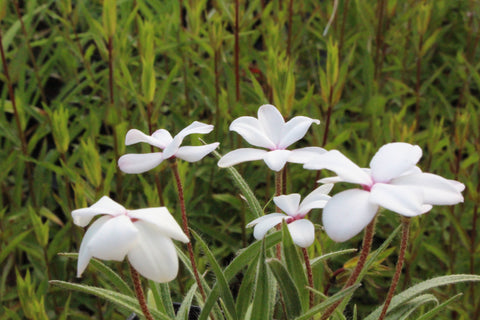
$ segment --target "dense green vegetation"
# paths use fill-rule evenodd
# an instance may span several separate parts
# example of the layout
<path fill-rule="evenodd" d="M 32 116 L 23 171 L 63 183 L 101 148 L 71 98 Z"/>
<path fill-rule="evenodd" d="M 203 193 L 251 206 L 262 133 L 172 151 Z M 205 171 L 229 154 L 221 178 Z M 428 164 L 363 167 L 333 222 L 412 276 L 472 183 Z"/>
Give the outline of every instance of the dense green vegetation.
<path fill-rule="evenodd" d="M 424 153 L 419 165 L 423 170 L 465 183 L 465 203 L 452 207 L 435 207 L 431 212 L 412 220 L 410 245 L 399 290 L 440 275 L 476 273 L 480 270 L 479 176 L 480 146 L 480 48 L 480 4 L 474 0 L 440 0 L 238 1 L 205 0 L 161 1 L 116 1 L 116 10 L 105 11 L 101 1 L 38 0 L 20 1 L 0 1 L 0 26 L 2 51 L 0 117 L 0 313 L 1 319 L 92 319 L 125 319 L 129 312 L 95 297 L 49 285 L 49 279 L 76 282 L 76 259 L 57 255 L 61 252 L 77 252 L 84 231 L 73 224 L 70 211 L 90 205 L 106 194 L 129 209 L 164 205 L 180 220 L 173 177 L 166 162 L 146 175 L 125 175 L 117 167 L 117 158 L 127 152 L 150 152 L 149 146 L 124 146 L 126 130 L 136 128 L 146 133 L 163 127 L 174 134 L 195 120 L 216 125 L 214 132 L 200 137 L 208 143 L 219 141 L 221 154 L 247 144 L 227 128 L 238 116 L 255 116 L 259 105 L 273 103 L 287 119 L 300 114 L 321 120 L 296 147 L 313 145 L 341 151 L 364 167 L 381 145 L 395 140 L 420 145 Z M 222 267 L 228 264 L 237 252 L 255 240 L 244 224 L 254 218 L 225 169 L 218 168 L 213 155 L 195 164 L 179 162 L 191 228 L 204 239 Z M 367 273 L 364 286 L 357 290 L 346 312 L 351 312 L 355 303 L 360 320 L 383 301 L 394 268 L 398 243 L 396 238 Z M 464 293 L 435 319 L 480 319 L 480 285 L 462 284 L 441 287 L 433 292 L 441 302 L 462 291 Z M 331 294 L 340 290 L 355 262 L 356 254 L 349 253 L 315 265 L 315 289 Z M 274 176 L 263 163 L 257 162 L 236 166 L 268 213 L 273 212 Z M 313 188 L 318 177 L 331 176 L 331 172 L 313 172 L 289 164 L 287 191 L 307 195 Z M 348 242 L 336 244 L 319 230 L 315 244 L 308 249 L 310 257 L 360 246 L 361 235 Z M 400 216 L 384 211 L 379 219 L 373 248 L 377 248 L 400 223 Z M 170 282 L 173 299 L 181 302 L 194 281 L 182 267 L 177 281 Z M 216 277 L 199 241 L 193 242 L 199 268 L 211 285 Z M 111 286 L 93 267 L 84 273 L 81 283 L 107 287 Z M 106 263 L 122 275 L 128 275 L 126 264 Z M 321 210 L 310 217 L 320 225 Z M 344 266 L 347 270 L 336 277 L 332 274 Z M 189 139 L 189 144 L 202 144 L 196 137 Z M 236 293 L 240 278 L 230 284 Z"/>

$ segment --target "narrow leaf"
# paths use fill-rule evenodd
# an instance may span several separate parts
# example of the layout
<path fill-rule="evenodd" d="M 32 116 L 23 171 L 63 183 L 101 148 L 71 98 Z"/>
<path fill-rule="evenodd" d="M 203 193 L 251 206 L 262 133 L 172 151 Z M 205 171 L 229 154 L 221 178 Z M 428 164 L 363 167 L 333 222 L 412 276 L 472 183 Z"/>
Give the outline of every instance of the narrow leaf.
<path fill-rule="evenodd" d="M 284 300 L 287 313 L 287 319 L 292 319 L 300 314 L 302 310 L 302 307 L 300 299 L 300 295 L 296 286 L 292 278 L 287 270 L 281 262 L 277 259 L 268 259 L 267 262 L 275 277 L 282 293 L 282 296 Z"/>

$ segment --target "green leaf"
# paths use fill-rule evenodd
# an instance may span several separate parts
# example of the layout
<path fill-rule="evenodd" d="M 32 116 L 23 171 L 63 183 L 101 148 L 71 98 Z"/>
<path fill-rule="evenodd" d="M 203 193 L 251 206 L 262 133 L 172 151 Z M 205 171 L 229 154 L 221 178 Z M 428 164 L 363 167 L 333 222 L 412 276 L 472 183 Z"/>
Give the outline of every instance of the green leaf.
<path fill-rule="evenodd" d="M 6 257 L 17 247 L 18 243 L 19 243 L 33 230 L 27 230 L 10 240 L 9 244 L 0 251 L 0 265 Z"/>
<path fill-rule="evenodd" d="M 173 307 L 173 303 L 171 299 L 170 291 L 168 283 L 159 283 L 149 280 L 148 282 L 154 298 L 155 304 L 158 310 L 167 314 L 170 318 L 175 318 L 175 312 Z"/>
<path fill-rule="evenodd" d="M 256 281 L 252 309 L 252 315 L 251 320 L 260 320 L 271 319 L 270 314 L 270 296 L 268 292 L 269 282 L 268 278 L 269 276 L 266 264 L 265 239 L 262 243 L 260 258 L 257 265 Z"/>
<path fill-rule="evenodd" d="M 287 313 L 287 319 L 292 319 L 300 314 L 302 310 L 302 307 L 300 299 L 300 295 L 296 286 L 292 278 L 287 270 L 281 262 L 277 259 L 270 259 L 266 261 L 268 265 L 272 271 L 280 287 L 281 292 L 284 300 Z"/>
<path fill-rule="evenodd" d="M 447 305 L 456 300 L 464 294 L 460 293 L 452 297 L 447 300 L 429 311 L 418 318 L 416 319 L 419 320 L 428 320 L 433 318 L 436 314 L 445 309 Z"/>
<path fill-rule="evenodd" d="M 114 291 L 96 287 L 56 280 L 52 280 L 48 282 L 51 284 L 65 289 L 77 291 L 93 295 L 111 302 L 128 311 L 137 313 L 139 315 L 143 313 L 137 300 L 129 296 Z M 155 318 L 159 320 L 170 320 L 172 319 L 157 310 L 151 309 L 150 311 Z"/>
<path fill-rule="evenodd" d="M 175 318 L 177 320 L 188 320 L 189 318 L 189 313 L 193 298 L 195 293 L 197 289 L 197 285 L 198 284 L 194 283 L 189 290 L 186 295 L 183 299 L 183 301 L 179 309 Z"/>
<path fill-rule="evenodd" d="M 405 320 L 414 312 L 420 307 L 428 303 L 432 302 L 438 304 L 437 298 L 431 294 L 423 294 L 412 299 L 406 303 L 396 308 L 388 313 L 387 320 Z"/>
<path fill-rule="evenodd" d="M 334 295 L 330 297 L 324 301 L 316 305 L 312 308 L 299 317 L 296 318 L 296 320 L 305 320 L 309 319 L 315 315 L 322 311 L 339 300 L 344 298 L 346 296 L 353 294 L 353 292 L 361 285 L 357 284 L 340 291 Z"/>
<path fill-rule="evenodd" d="M 285 222 L 282 225 L 282 248 L 283 250 L 285 263 L 289 274 L 291 275 L 299 294 L 300 301 L 302 302 L 302 310 L 306 310 L 308 308 L 309 298 L 309 293 L 307 287 L 308 283 L 305 271 L 304 271 L 302 259 L 298 253 L 297 247 L 294 243 L 291 236 L 287 226 Z"/>
<path fill-rule="evenodd" d="M 263 210 L 253 192 L 247 183 L 239 173 L 234 167 L 227 167 L 226 169 L 234 182 L 241 191 L 253 215 L 254 219 L 259 217 L 263 215 Z M 217 151 L 213 151 L 213 154 L 220 160 L 221 156 Z"/>
<path fill-rule="evenodd" d="M 219 284 L 220 295 L 224 302 L 228 312 L 233 319 L 237 319 L 236 309 L 232 293 L 229 288 L 227 280 L 220 266 L 216 260 L 213 254 L 206 244 L 196 232 L 192 230 L 191 232 L 197 240 L 205 254 L 214 272 L 217 279 L 217 283 Z"/>
<path fill-rule="evenodd" d="M 119 292 L 133 297 L 135 294 L 126 282 L 116 273 L 109 267 L 99 260 L 94 258 L 92 258 L 89 263 L 90 268 L 94 268 L 96 270 L 102 273 L 106 278 L 109 281 L 113 284 L 114 288 L 118 289 Z M 78 259 L 78 253 L 59 253 L 58 256 L 64 256 L 70 258 Z"/>
<path fill-rule="evenodd" d="M 311 265 L 313 269 L 316 265 L 317 264 L 327 259 L 334 258 L 334 257 L 346 254 L 353 253 L 359 250 L 355 249 L 344 249 L 346 250 L 342 250 L 325 254 L 319 257 L 317 257 L 311 260 Z"/>
<path fill-rule="evenodd" d="M 236 300 L 236 306 L 237 314 L 242 315 L 247 314 L 247 310 L 251 307 L 251 299 L 254 287 L 258 261 L 260 257 L 259 252 L 250 262 L 250 264 L 243 276 Z"/>
<path fill-rule="evenodd" d="M 443 276 L 424 281 L 410 288 L 395 296 L 392 300 L 389 308 L 394 309 L 394 308 L 403 304 L 417 296 L 421 294 L 422 292 L 441 286 L 463 282 L 480 281 L 480 276 L 477 275 L 459 274 L 457 275 L 453 275 Z M 382 309 L 382 305 L 364 319 L 365 320 L 373 320 L 378 318 Z"/>

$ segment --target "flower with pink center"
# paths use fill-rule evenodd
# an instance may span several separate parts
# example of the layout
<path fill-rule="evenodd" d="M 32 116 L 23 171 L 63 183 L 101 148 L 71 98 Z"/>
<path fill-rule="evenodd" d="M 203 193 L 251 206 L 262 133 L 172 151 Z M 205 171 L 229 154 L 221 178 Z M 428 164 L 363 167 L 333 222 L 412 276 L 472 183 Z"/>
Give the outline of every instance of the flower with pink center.
<path fill-rule="evenodd" d="M 303 166 L 313 170 L 327 169 L 335 172 L 339 176 L 320 180 L 319 182 L 326 183 L 347 182 L 361 185 L 363 189 L 352 189 L 341 192 L 332 197 L 324 209 L 322 219 L 327 234 L 334 240 L 340 242 L 350 239 L 366 227 L 372 220 L 380 207 L 382 207 L 408 217 L 420 215 L 430 211 L 433 205 L 452 205 L 464 201 L 461 193 L 465 187 L 461 182 L 450 180 L 434 174 L 422 172 L 416 165 L 422 155 L 421 147 L 405 143 L 397 142 L 387 144 L 381 147 L 371 160 L 369 169 L 359 167 L 337 150 L 332 150 L 313 158 Z"/>
<path fill-rule="evenodd" d="M 189 240 L 173 217 L 165 207 L 148 208 L 135 210 L 128 210 L 105 195 L 92 206 L 72 211 L 72 216 L 75 224 L 82 227 L 87 226 L 95 215 L 104 214 L 90 226 L 85 234 L 80 246 L 77 267 L 77 277 L 81 276 L 92 257 L 104 260 L 122 261 L 127 256 L 130 263 L 140 274 L 148 279 L 158 282 L 167 282 L 173 280 L 178 272 L 178 257 L 172 239 L 187 243 Z"/>
<path fill-rule="evenodd" d="M 119 169 L 126 173 L 142 173 L 152 169 L 159 165 L 164 160 L 174 158 L 178 158 L 190 162 L 195 162 L 200 160 L 219 146 L 219 142 L 200 146 L 181 146 L 184 138 L 191 134 L 205 134 L 211 132 L 215 126 L 206 124 L 196 121 L 182 130 L 174 137 L 165 129 L 159 129 L 149 136 L 136 129 L 132 129 L 128 131 L 125 140 L 125 144 L 128 145 L 144 142 L 162 150 L 162 152 L 158 152 L 137 154 L 126 154 L 119 158 L 118 163 Z"/>
<path fill-rule="evenodd" d="M 305 218 L 309 211 L 316 208 L 323 208 L 331 197 L 327 195 L 332 188 L 334 184 L 324 184 L 313 191 L 300 203 L 301 196 L 296 193 L 274 197 L 273 200 L 277 207 L 283 210 L 287 214 L 281 213 L 271 213 L 256 219 L 249 223 L 246 227 L 254 227 L 254 236 L 257 240 L 262 239 L 269 230 L 283 221 L 286 222 L 293 241 L 297 245 L 304 248 L 308 247 L 314 242 L 315 234 L 313 223 Z"/>
<path fill-rule="evenodd" d="M 275 106 L 267 104 L 260 107 L 258 111 L 258 119 L 250 116 L 245 116 L 235 119 L 230 125 L 229 130 L 238 132 L 248 143 L 268 150 L 252 148 L 241 148 L 230 152 L 224 155 L 218 162 L 218 167 L 229 167 L 246 161 L 263 160 L 271 170 L 278 172 L 285 166 L 286 162 L 301 163 L 305 163 L 311 155 L 327 152 L 323 149 L 318 147 L 309 147 L 292 150 L 287 150 L 287 147 L 303 138 L 312 123 L 320 124 L 319 120 L 303 116 L 297 116 L 286 122 L 281 114 Z"/>

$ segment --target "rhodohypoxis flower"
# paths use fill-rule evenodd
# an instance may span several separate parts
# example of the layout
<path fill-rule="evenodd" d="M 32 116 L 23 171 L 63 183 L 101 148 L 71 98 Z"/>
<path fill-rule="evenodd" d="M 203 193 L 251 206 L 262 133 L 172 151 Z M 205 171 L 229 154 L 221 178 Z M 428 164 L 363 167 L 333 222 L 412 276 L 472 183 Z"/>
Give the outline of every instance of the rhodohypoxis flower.
<path fill-rule="evenodd" d="M 242 136 L 246 141 L 252 145 L 267 149 L 270 151 L 253 148 L 241 148 L 230 152 L 223 156 L 218 162 L 218 166 L 223 167 L 228 167 L 246 161 L 263 160 L 271 170 L 280 171 L 287 162 L 304 163 L 309 155 L 311 151 L 317 152 L 327 152 L 323 149 L 318 147 L 310 147 L 293 150 L 286 150 L 287 147 L 301 139 L 313 123 L 320 124 L 319 120 L 313 119 L 303 116 L 297 116 L 286 122 L 280 112 L 272 105 L 267 104 L 260 107 L 258 111 L 258 119 L 250 116 L 245 116 L 235 119 L 231 124 L 229 129 L 236 132 Z"/>
<path fill-rule="evenodd" d="M 149 136 L 136 129 L 132 129 L 128 131 L 125 140 L 125 144 L 129 145 L 141 142 L 145 142 L 155 147 L 160 148 L 164 152 L 160 152 L 137 154 L 126 154 L 119 158 L 118 163 L 121 170 L 126 173 L 142 173 L 152 169 L 159 165 L 164 160 L 169 159 L 174 157 L 182 159 L 189 162 L 195 162 L 200 160 L 219 146 L 219 142 L 201 146 L 186 146 L 180 147 L 183 140 L 187 135 L 194 134 L 205 134 L 211 132 L 214 126 L 195 121 L 179 132 L 173 139 L 171 135 L 166 129 L 159 129 Z"/>
<path fill-rule="evenodd" d="M 105 195 L 92 206 L 72 211 L 72 216 L 75 224 L 79 226 L 84 227 L 89 224 L 93 217 L 100 214 L 104 215 L 95 221 L 89 228 L 85 234 L 80 247 L 77 268 L 77 277 L 81 276 L 92 257 L 104 260 L 112 260 L 121 261 L 127 256 L 130 263 L 142 276 L 157 282 L 167 282 L 172 280 L 176 277 L 178 270 L 178 259 L 176 250 L 172 240 L 173 239 L 186 243 L 190 241 L 175 220 L 165 207 L 148 208 L 135 210 L 128 210 Z"/>
<path fill-rule="evenodd" d="M 328 235 L 335 241 L 346 241 L 357 234 L 372 221 L 377 212 L 379 206 L 408 217 L 420 215 L 429 211 L 433 205 L 452 205 L 464 201 L 461 193 L 465 187 L 462 183 L 429 173 L 423 173 L 416 165 L 422 155 L 421 147 L 399 142 L 387 144 L 381 147 L 371 160 L 369 169 L 359 167 L 338 151 L 333 150 L 319 156 L 303 166 L 308 169 L 328 169 L 333 171 L 339 176 L 323 179 L 319 182 L 347 182 L 360 184 L 363 189 L 352 189 L 338 193 L 328 202 L 323 211 L 323 223 Z"/>
<path fill-rule="evenodd" d="M 305 248 L 311 245 L 314 241 L 314 227 L 313 223 L 305 218 L 309 211 L 316 208 L 323 208 L 331 197 L 327 195 L 332 188 L 334 184 L 324 184 L 313 191 L 300 203 L 301 196 L 297 193 L 274 197 L 273 200 L 277 207 L 283 210 L 287 214 L 281 213 L 272 213 L 258 218 L 249 223 L 246 227 L 254 227 L 254 237 L 257 239 L 263 239 L 268 230 L 285 220 L 294 243 L 299 246 Z"/>

